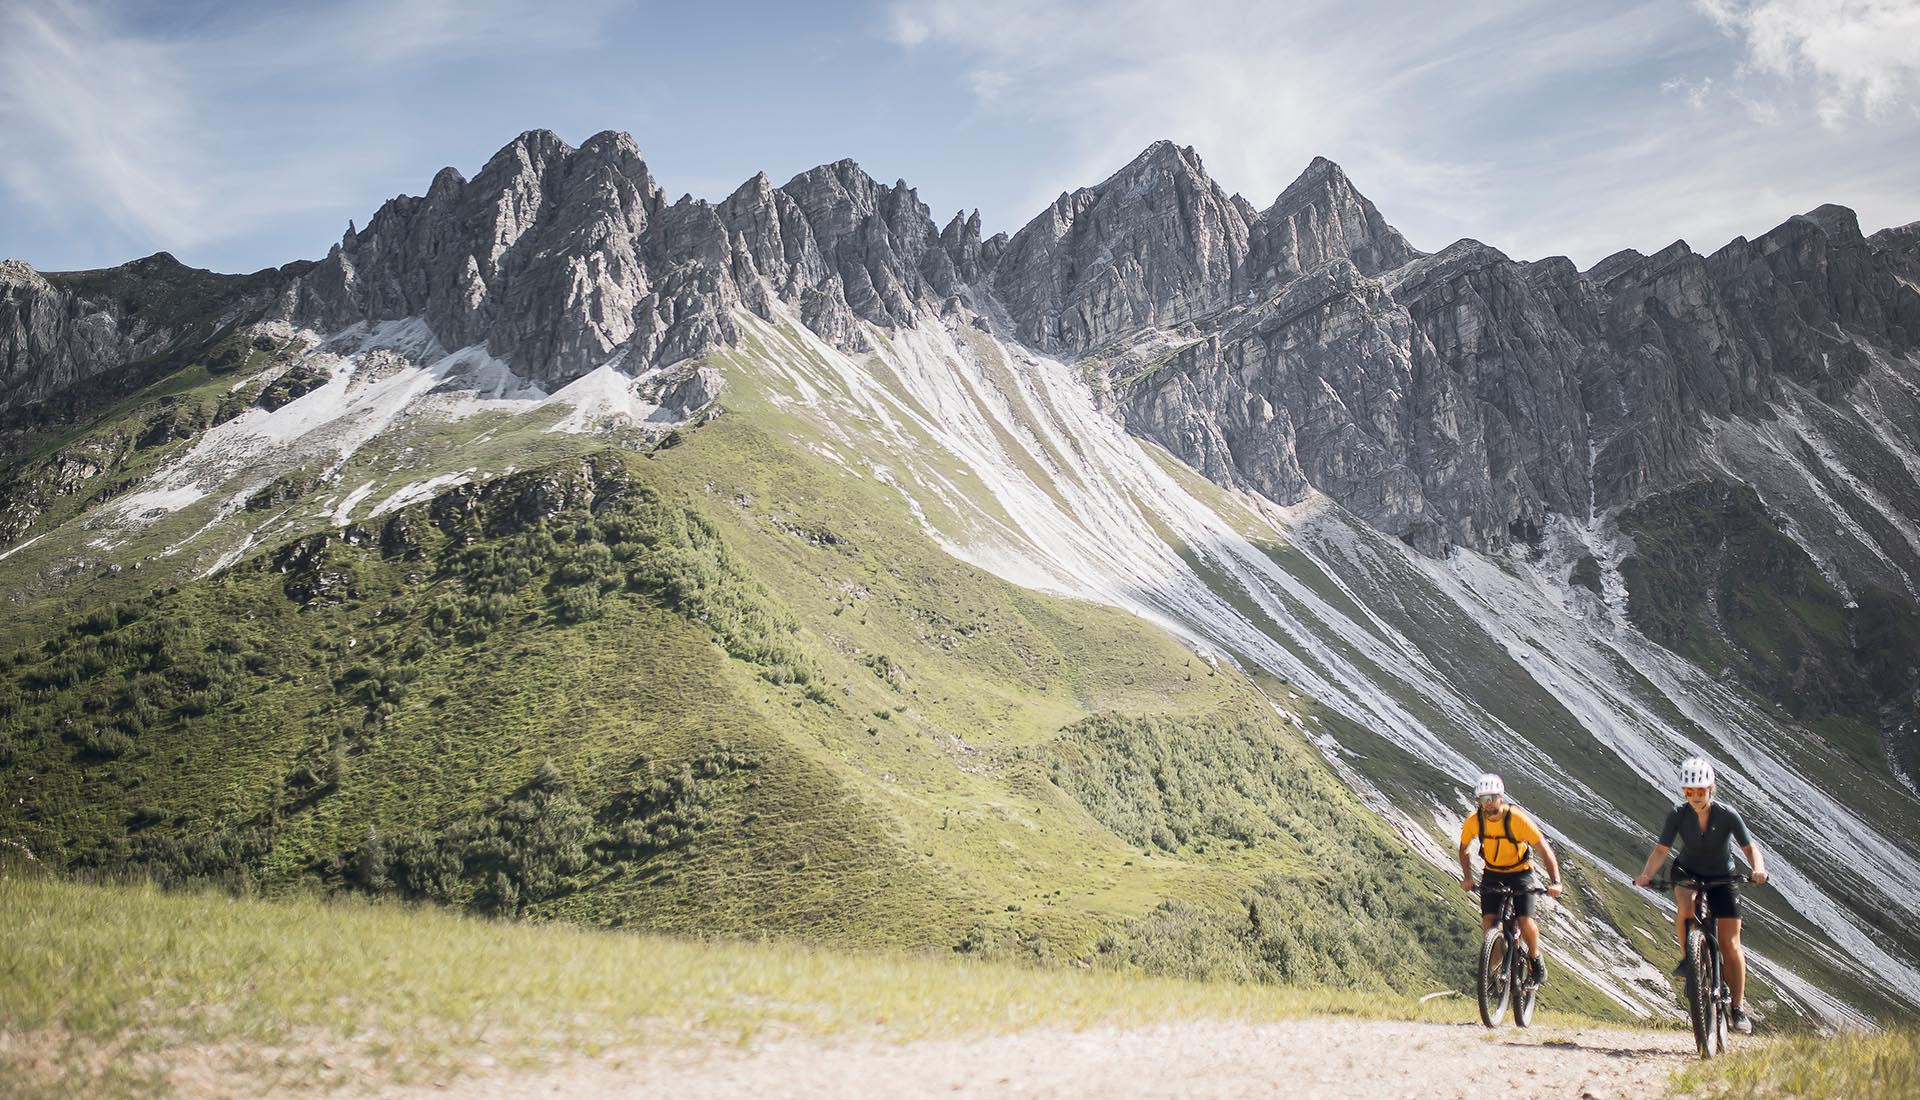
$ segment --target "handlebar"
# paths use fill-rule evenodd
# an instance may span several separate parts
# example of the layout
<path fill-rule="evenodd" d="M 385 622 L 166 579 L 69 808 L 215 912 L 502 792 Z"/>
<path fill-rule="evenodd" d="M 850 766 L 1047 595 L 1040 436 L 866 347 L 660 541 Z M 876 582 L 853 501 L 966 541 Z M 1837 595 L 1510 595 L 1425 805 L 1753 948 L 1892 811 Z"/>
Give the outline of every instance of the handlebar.
<path fill-rule="evenodd" d="M 1752 885 L 1751 876 L 1747 874 L 1729 876 L 1718 876 L 1710 878 L 1700 878 L 1693 876 L 1658 878 L 1650 880 L 1647 889 L 1664 890 L 1678 887 L 1697 890 L 1707 890 L 1721 886 Z"/>
<path fill-rule="evenodd" d="M 1510 886 L 1498 885 L 1489 888 L 1489 892 L 1496 894 L 1528 894 L 1545 895 L 1549 893 L 1548 889 L 1540 887 L 1532 887 L 1522 890 L 1517 890 Z M 1471 888 L 1472 892 L 1482 892 L 1482 884 L 1476 884 Z"/>

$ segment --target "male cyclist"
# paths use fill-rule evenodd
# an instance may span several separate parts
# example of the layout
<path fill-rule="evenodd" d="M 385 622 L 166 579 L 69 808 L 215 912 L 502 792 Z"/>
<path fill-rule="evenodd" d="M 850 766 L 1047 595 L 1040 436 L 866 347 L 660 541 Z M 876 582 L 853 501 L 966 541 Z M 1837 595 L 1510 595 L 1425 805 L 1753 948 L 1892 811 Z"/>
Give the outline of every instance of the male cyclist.
<path fill-rule="evenodd" d="M 1536 824 L 1523 812 L 1507 804 L 1502 777 L 1488 772 L 1479 777 L 1475 792 L 1479 807 L 1463 821 L 1458 848 L 1462 888 L 1471 891 L 1474 885 L 1469 851 L 1472 841 L 1478 839 L 1485 868 L 1481 894 L 1483 934 L 1498 921 L 1501 904 L 1500 892 L 1487 887 L 1507 886 L 1513 890 L 1517 922 L 1530 960 L 1529 981 L 1538 986 L 1545 978 L 1537 923 L 1533 915 L 1534 894 L 1524 892 L 1532 886 L 1531 852 L 1537 847 L 1549 877 L 1547 893 L 1557 898 L 1562 892 L 1560 871 L 1555 853 Z"/>
<path fill-rule="evenodd" d="M 1716 779 L 1711 761 L 1697 755 L 1681 762 L 1680 783 L 1685 801 L 1675 806 L 1665 820 L 1655 848 L 1634 883 L 1645 888 L 1671 851 L 1676 838 L 1681 842 L 1673 877 L 1728 878 L 1734 871 L 1732 845 L 1737 841 L 1751 867 L 1750 880 L 1759 885 L 1769 878 L 1763 856 L 1737 812 L 1715 801 Z M 1732 1003 L 1731 1023 L 1735 1032 L 1750 1033 L 1753 1027 L 1744 1009 L 1744 960 L 1740 937 L 1741 919 L 1737 896 L 1729 883 L 1707 889 L 1708 906 L 1716 921 L 1717 935 Z M 1676 933 L 1682 948 L 1682 959 L 1673 974 L 1684 977 L 1691 965 L 1685 955 L 1686 926 L 1692 912 L 1695 891 L 1676 886 Z"/>

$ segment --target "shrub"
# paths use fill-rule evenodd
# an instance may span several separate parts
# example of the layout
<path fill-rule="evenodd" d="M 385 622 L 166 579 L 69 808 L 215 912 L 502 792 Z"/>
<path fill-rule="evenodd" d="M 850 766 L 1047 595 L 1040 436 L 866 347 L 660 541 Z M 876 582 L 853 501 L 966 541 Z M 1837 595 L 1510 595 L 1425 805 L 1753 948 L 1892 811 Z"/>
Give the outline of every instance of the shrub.
<path fill-rule="evenodd" d="M 604 613 L 604 602 L 599 588 L 588 584 L 581 584 L 561 589 L 557 600 L 560 617 L 567 623 L 577 623 L 598 618 Z"/>
<path fill-rule="evenodd" d="M 99 760 L 112 760 L 131 755 L 136 747 L 132 738 L 117 727 L 97 727 L 89 726 L 79 731 L 79 743 L 84 754 Z"/>

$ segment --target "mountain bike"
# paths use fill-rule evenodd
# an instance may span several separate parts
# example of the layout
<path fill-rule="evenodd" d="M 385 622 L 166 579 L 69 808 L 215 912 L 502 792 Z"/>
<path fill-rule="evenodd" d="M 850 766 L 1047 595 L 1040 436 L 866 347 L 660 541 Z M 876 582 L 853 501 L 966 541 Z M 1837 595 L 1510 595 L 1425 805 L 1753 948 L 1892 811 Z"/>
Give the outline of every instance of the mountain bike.
<path fill-rule="evenodd" d="M 1484 887 L 1501 898 L 1497 925 L 1486 930 L 1479 954 L 1477 991 L 1480 1015 L 1484 1026 L 1495 1028 L 1511 1004 L 1514 1025 L 1527 1028 L 1533 1017 L 1538 985 L 1530 980 L 1530 968 L 1520 935 L 1515 907 L 1515 894 L 1547 894 L 1547 889 L 1535 887 L 1520 891 L 1507 886 Z M 1484 885 L 1473 887 L 1477 893 Z"/>
<path fill-rule="evenodd" d="M 1751 881 L 1746 875 L 1703 879 L 1684 874 L 1679 877 L 1649 882 L 1650 888 L 1663 891 L 1679 887 L 1694 891 L 1692 912 L 1688 919 L 1684 948 L 1688 969 L 1685 987 L 1689 1016 L 1700 1058 L 1708 1059 L 1726 1051 L 1731 1009 L 1731 993 L 1724 980 L 1717 926 L 1707 901 L 1707 890 L 1723 885 L 1740 885 Z"/>

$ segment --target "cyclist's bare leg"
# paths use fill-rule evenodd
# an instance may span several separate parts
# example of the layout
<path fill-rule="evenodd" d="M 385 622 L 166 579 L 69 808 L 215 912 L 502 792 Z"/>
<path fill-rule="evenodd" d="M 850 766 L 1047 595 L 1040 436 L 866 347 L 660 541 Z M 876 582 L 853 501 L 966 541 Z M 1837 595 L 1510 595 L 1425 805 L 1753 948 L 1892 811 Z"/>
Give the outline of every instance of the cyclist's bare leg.
<path fill-rule="evenodd" d="M 1540 957 L 1539 936 L 1538 924 L 1535 918 L 1530 916 L 1517 917 L 1517 924 L 1529 957 L 1534 958 Z"/>
<path fill-rule="evenodd" d="M 1733 1006 L 1743 1005 L 1744 985 L 1744 956 L 1740 937 L 1741 921 L 1736 918 L 1718 918 L 1716 923 L 1720 950 L 1724 963 L 1724 970 Z"/>
<path fill-rule="evenodd" d="M 1687 888 L 1675 887 L 1675 897 L 1677 905 L 1676 918 L 1676 939 L 1684 953 L 1686 949 L 1686 928 L 1692 914 L 1695 891 Z"/>
<path fill-rule="evenodd" d="M 1488 914 L 1482 913 L 1483 929 L 1483 934 L 1494 927 L 1498 923 L 1499 919 L 1498 914 Z"/>

